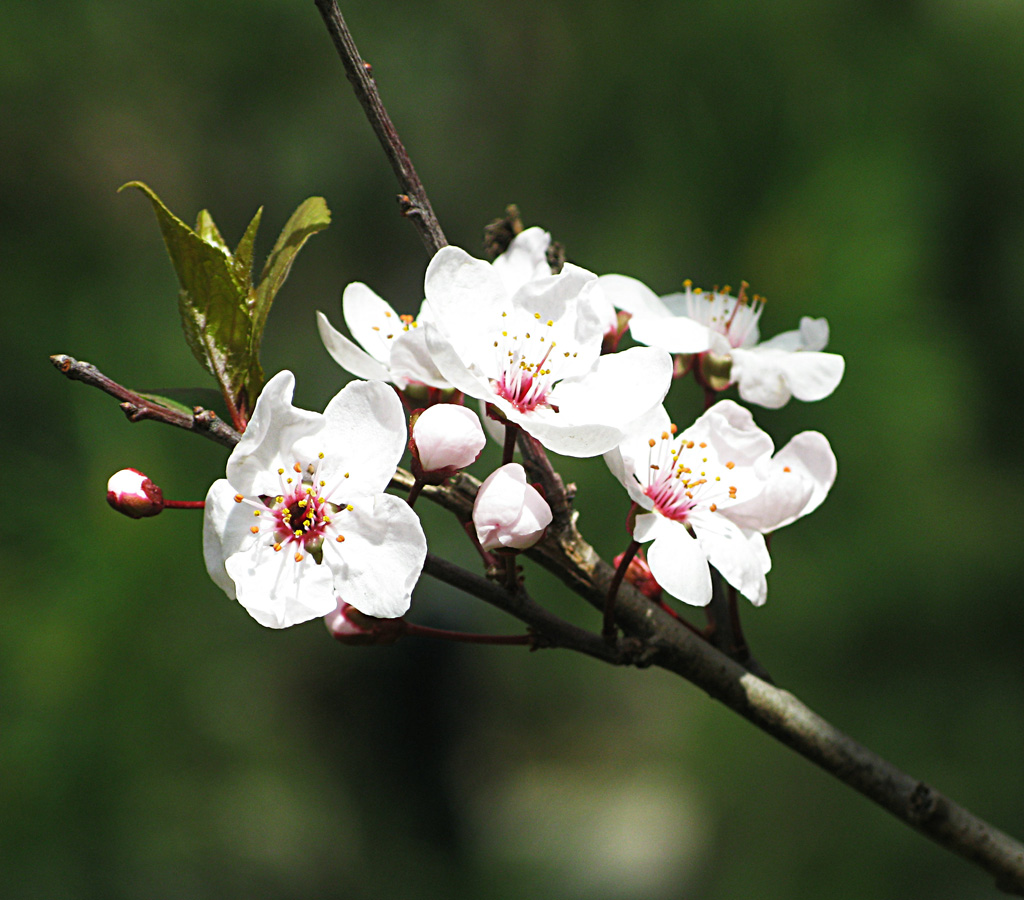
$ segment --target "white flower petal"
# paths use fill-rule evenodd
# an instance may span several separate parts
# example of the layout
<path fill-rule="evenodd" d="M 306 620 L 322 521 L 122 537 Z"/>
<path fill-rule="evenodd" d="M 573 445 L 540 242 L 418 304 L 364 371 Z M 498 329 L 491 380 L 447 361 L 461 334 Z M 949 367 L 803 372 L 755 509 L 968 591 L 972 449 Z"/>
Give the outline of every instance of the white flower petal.
<path fill-rule="evenodd" d="M 387 366 L 371 356 L 334 328 L 324 314 L 318 310 L 317 315 L 317 326 L 322 341 L 329 354 L 343 369 L 360 378 L 388 381 L 392 380 Z"/>
<path fill-rule="evenodd" d="M 204 562 L 211 579 L 233 600 L 236 595 L 234 583 L 228 575 L 224 563 L 225 557 L 239 550 L 238 540 L 250 525 L 251 510 L 244 510 L 234 499 L 236 492 L 225 479 L 218 479 L 211 486 L 206 496 L 204 510 L 203 543 Z M 234 528 L 229 528 L 228 521 L 235 518 Z M 237 527 L 244 521 L 242 528 Z"/>
<path fill-rule="evenodd" d="M 420 322 L 420 326 L 404 331 L 394 342 L 390 358 L 391 378 L 400 389 L 404 389 L 410 382 L 414 382 L 446 390 L 452 386 L 441 374 L 431 356 L 426 341 L 425 327 Z"/>
<path fill-rule="evenodd" d="M 326 425 L 320 439 L 325 456 L 320 466 L 318 476 L 327 482 L 327 496 L 334 502 L 343 502 L 348 497 L 382 492 L 389 484 L 404 451 L 406 442 L 405 412 L 393 388 L 380 381 L 348 383 L 328 404 L 324 413 Z"/>
<path fill-rule="evenodd" d="M 708 350 L 711 343 L 710 329 L 700 323 L 685 317 L 674 317 L 666 319 L 643 315 L 635 315 L 630 319 L 629 328 L 631 336 L 639 343 L 662 348 L 671 353 L 699 353 Z"/>
<path fill-rule="evenodd" d="M 228 557 L 225 566 L 236 587 L 238 602 L 262 625 L 273 628 L 283 628 L 326 615 L 336 607 L 332 572 L 327 565 L 318 565 L 310 554 L 301 551 L 301 561 L 295 559 L 296 552 L 287 547 L 277 551 L 264 542 L 257 552 L 240 552 Z"/>
<path fill-rule="evenodd" d="M 386 366 L 389 364 L 391 349 L 390 341 L 386 335 L 399 333 L 402 325 L 401 320 L 390 305 L 365 284 L 355 281 L 346 286 L 342 298 L 343 315 L 349 331 L 371 356 Z"/>
<path fill-rule="evenodd" d="M 742 527 L 766 533 L 776 530 L 815 510 L 825 499 L 835 479 L 837 470 L 836 460 L 827 439 L 821 433 L 808 431 L 798 434 L 772 459 L 765 477 L 767 482 L 763 491 L 752 500 L 740 503 L 724 512 L 726 516 Z"/>
<path fill-rule="evenodd" d="M 551 393 L 551 404 L 560 410 L 557 414 L 547 411 L 535 421 L 523 421 L 523 427 L 553 450 L 571 456 L 592 456 L 606 452 L 622 441 L 628 426 L 645 416 L 662 402 L 671 383 L 672 359 L 666 352 L 658 348 L 636 347 L 625 351 L 601 356 L 592 370 L 584 377 L 560 381 Z M 562 449 L 547 443 L 546 438 L 557 440 Z M 538 427 L 545 432 L 545 438 L 535 431 Z"/>
<path fill-rule="evenodd" d="M 430 326 L 443 332 L 465 365 L 478 365 L 481 359 L 490 360 L 493 352 L 480 337 L 480 324 L 495 321 L 509 304 L 509 298 L 500 277 L 488 263 L 474 258 L 460 248 L 447 246 L 436 253 L 428 266 L 425 277 L 425 296 L 431 310 Z M 439 368 L 444 375 L 445 369 L 438 363 Z"/>
<path fill-rule="evenodd" d="M 763 536 L 756 532 L 749 535 L 721 514 L 709 513 L 693 516 L 691 523 L 700 546 L 710 563 L 720 572 L 727 582 L 758 606 L 766 601 L 767 585 L 763 563 L 765 556 L 757 545 L 758 540 L 763 546 Z M 655 571 L 655 577 L 662 583 L 660 578 Z"/>
<path fill-rule="evenodd" d="M 509 296 L 529 281 L 551 275 L 551 270 L 545 255 L 550 244 L 550 234 L 541 228 L 534 226 L 523 231 L 514 237 L 505 251 L 492 262 L 493 268 L 500 276 Z"/>
<path fill-rule="evenodd" d="M 698 541 L 691 536 L 683 524 L 659 517 L 663 524 L 659 527 L 653 543 L 647 551 L 647 560 L 652 573 L 659 584 L 672 595 L 683 602 L 697 606 L 705 606 L 711 601 L 712 589 L 708 560 Z M 645 516 L 637 516 L 638 526 L 641 520 Z M 640 539 L 634 531 L 634 539 Z"/>
<path fill-rule="evenodd" d="M 294 460 L 290 458 L 292 450 L 298 442 L 316 435 L 324 425 L 323 415 L 294 407 L 291 403 L 294 387 L 294 377 L 290 371 L 284 369 L 268 381 L 257 401 L 246 430 L 227 461 L 227 478 L 234 488 L 247 496 L 276 493 L 280 487 L 277 468 L 291 466 Z"/>
<path fill-rule="evenodd" d="M 335 570 L 333 588 L 342 599 L 366 615 L 382 618 L 394 618 L 402 615 L 409 610 L 412 591 L 419 577 L 426 556 L 427 544 L 419 519 L 407 503 L 392 495 L 380 494 L 372 499 L 353 502 L 353 509 L 336 516 L 337 529 L 346 539 L 342 543 L 328 537 L 324 544 L 324 568 Z"/>
<path fill-rule="evenodd" d="M 670 318 L 671 314 L 667 307 L 649 287 L 633 277 L 616 274 L 599 276 L 598 282 L 608 300 L 617 308 L 636 316 L 640 315 L 658 318 Z"/>
<path fill-rule="evenodd" d="M 452 386 L 466 395 L 490 402 L 494 402 L 494 392 L 488 380 L 477 371 L 472 369 L 466 364 L 456 348 L 444 333 L 430 321 L 424 326 L 426 343 L 430 356 L 443 378 Z"/>

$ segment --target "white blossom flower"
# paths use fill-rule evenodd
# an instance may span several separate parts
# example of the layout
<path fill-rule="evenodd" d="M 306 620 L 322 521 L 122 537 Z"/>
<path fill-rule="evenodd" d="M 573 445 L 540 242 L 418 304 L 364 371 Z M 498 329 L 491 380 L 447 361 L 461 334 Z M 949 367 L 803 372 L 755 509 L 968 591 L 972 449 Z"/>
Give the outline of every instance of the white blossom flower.
<path fill-rule="evenodd" d="M 509 463 L 497 469 L 481 484 L 474 502 L 472 517 L 478 539 L 483 549 L 526 549 L 537 542 L 552 519 L 550 507 L 537 490 L 527 482 L 525 471 L 519 463 Z"/>
<path fill-rule="evenodd" d="M 735 383 L 743 400 L 770 408 L 780 408 L 793 396 L 804 401 L 820 400 L 834 392 L 844 372 L 844 360 L 841 355 L 821 352 L 828 343 L 829 333 L 827 319 L 803 317 L 797 330 L 782 333 L 767 341 L 759 342 L 759 321 L 764 303 L 761 297 L 748 298 L 744 287 L 738 297 L 719 291 L 704 292 L 685 282 L 685 292 L 658 297 L 647 287 L 635 279 L 617 274 L 600 278 L 602 288 L 615 306 L 631 313 L 630 333 L 639 343 L 661 347 L 672 353 L 707 354 L 708 362 L 725 362 L 729 384 Z"/>
<path fill-rule="evenodd" d="M 667 392 L 671 377 L 671 358 L 663 349 L 643 347 L 601 357 L 603 325 L 591 299 L 597 280 L 592 273 L 567 263 L 560 274 L 530 279 L 510 294 L 495 268 L 455 247 L 445 247 L 434 256 L 426 272 L 425 291 L 432 316 L 425 325 L 428 348 L 441 374 L 460 391 L 494 405 L 510 421 L 517 424 L 552 451 L 581 458 L 607 452 L 623 438 L 629 425 L 660 403 Z"/>
<path fill-rule="evenodd" d="M 361 378 L 390 382 L 402 391 L 413 382 L 446 390 L 451 387 L 438 371 L 425 345 L 423 322 L 430 315 L 424 303 L 417 318 L 397 314 L 391 306 L 363 283 L 356 282 L 348 285 L 343 294 L 343 316 L 350 331 L 362 348 L 336 330 L 322 312 L 317 311 L 317 325 L 322 340 L 331 357 L 345 370 Z"/>
<path fill-rule="evenodd" d="M 477 414 L 463 406 L 443 403 L 428 408 L 417 417 L 412 429 L 412 441 L 421 469 L 426 473 L 448 470 L 455 471 L 471 464 L 477 459 L 487 441 Z"/>
<path fill-rule="evenodd" d="M 633 537 L 641 543 L 653 541 L 646 557 L 654 577 L 666 590 L 685 602 L 701 606 L 711 601 L 710 562 L 732 586 L 758 606 L 765 602 L 770 558 L 762 535 L 813 510 L 823 500 L 835 476 L 835 460 L 824 436 L 810 431 L 798 436 L 773 458 L 773 441 L 754 422 L 750 412 L 729 399 L 714 405 L 678 436 L 661 407 L 618 447 L 605 455 L 606 462 L 638 506 L 647 511 L 636 516 Z"/>
<path fill-rule="evenodd" d="M 388 618 L 406 613 L 425 558 L 426 542 L 419 520 L 405 502 L 383 492 L 394 473 L 406 442 L 405 415 L 395 390 L 380 382 L 351 382 L 331 400 L 322 414 L 293 407 L 294 375 L 283 370 L 268 382 L 257 402 L 248 427 L 228 459 L 226 477 L 213 483 L 205 500 L 204 555 L 209 576 L 231 597 L 235 597 L 261 625 L 279 628 L 326 615 L 336 608 L 338 597 L 367 615 Z"/>

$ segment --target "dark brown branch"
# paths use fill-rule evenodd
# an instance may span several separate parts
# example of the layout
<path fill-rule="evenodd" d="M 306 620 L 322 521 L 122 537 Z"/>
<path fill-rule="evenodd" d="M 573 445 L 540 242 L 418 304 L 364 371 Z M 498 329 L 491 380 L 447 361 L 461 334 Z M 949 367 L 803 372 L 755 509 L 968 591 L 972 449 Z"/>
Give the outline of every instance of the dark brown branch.
<path fill-rule="evenodd" d="M 410 219 L 419 232 L 423 243 L 432 255 L 448 243 L 433 210 L 419 177 L 380 97 L 370 64 L 362 59 L 335 0 L 314 0 L 326 25 L 358 99 L 388 159 L 400 185 L 399 204 L 402 215 Z"/>
<path fill-rule="evenodd" d="M 653 664 L 682 676 L 772 736 L 945 848 L 971 861 L 995 877 L 998 888 L 1024 897 L 1024 845 L 1012 838 L 845 735 L 788 692 L 762 680 L 686 628 L 628 584 L 621 585 L 615 610 L 618 625 L 653 651 Z M 527 552 L 598 609 L 602 608 L 615 571 L 573 529 L 551 535 Z"/>
<path fill-rule="evenodd" d="M 71 380 L 77 380 L 95 387 L 121 401 L 120 406 L 130 421 L 154 420 L 200 434 L 226 447 L 233 447 L 240 438 L 239 433 L 209 410 L 196 407 L 191 415 L 153 402 L 110 379 L 90 363 L 77 360 L 64 354 L 51 355 L 50 360 L 59 371 Z"/>
<path fill-rule="evenodd" d="M 628 641 L 612 647 L 600 637 L 563 620 L 532 601 L 524 590 L 513 593 L 497 584 L 445 560 L 428 553 L 423 572 L 482 600 L 511 615 L 527 625 L 551 646 L 574 650 L 612 664 L 620 665 L 643 663 Z"/>
<path fill-rule="evenodd" d="M 946 849 L 969 860 L 994 876 L 1000 889 L 1024 897 L 1024 846 L 925 784 L 907 774 L 831 725 L 791 694 L 761 679 L 693 632 L 630 585 L 621 584 L 615 609 L 616 621 L 644 652 L 638 653 L 623 640 L 610 648 L 600 636 L 588 634 L 580 647 L 571 639 L 559 645 L 611 662 L 657 665 L 690 681 L 764 731 Z M 564 527 L 550 527 L 546 537 L 525 553 L 549 570 L 598 610 L 602 612 L 615 572 L 577 532 L 574 513 Z M 550 614 L 528 600 L 519 600 L 494 583 L 468 572 L 446 570 L 444 580 L 508 612 L 544 633 Z M 426 488 L 423 494 L 452 512 L 463 521 L 470 517 L 477 481 L 463 472 L 448 485 Z M 400 469 L 391 484 L 406 491 L 412 483 L 412 476 Z M 442 562 L 429 558 L 426 571 L 437 576 Z"/>

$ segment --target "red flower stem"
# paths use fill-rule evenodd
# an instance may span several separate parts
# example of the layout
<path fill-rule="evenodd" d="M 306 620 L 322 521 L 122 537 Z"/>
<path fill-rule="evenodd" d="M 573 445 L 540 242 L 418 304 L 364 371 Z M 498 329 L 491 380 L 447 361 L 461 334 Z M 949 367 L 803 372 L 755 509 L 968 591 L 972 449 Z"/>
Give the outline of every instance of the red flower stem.
<path fill-rule="evenodd" d="M 187 501 L 165 500 L 163 502 L 163 508 L 196 509 L 203 509 L 205 506 L 205 501 Z"/>
<path fill-rule="evenodd" d="M 530 646 L 535 642 L 532 634 L 508 635 L 491 635 L 466 633 L 423 626 L 410 623 L 406 623 L 405 634 L 436 639 L 456 642 L 495 645 L 523 645 Z"/>
<path fill-rule="evenodd" d="M 503 452 L 502 465 L 507 465 L 513 461 L 513 456 L 519 432 L 519 426 L 511 422 L 505 422 L 505 434 Z"/>
<path fill-rule="evenodd" d="M 610 643 L 614 642 L 617 631 L 615 621 L 615 603 L 618 591 L 630 563 L 640 548 L 641 543 L 633 539 L 626 550 L 611 581 L 605 603 L 602 632 L 603 637 Z"/>
<path fill-rule="evenodd" d="M 408 506 L 412 508 L 416 500 L 420 494 L 425 483 L 423 480 L 417 478 L 414 481 L 407 497 Z"/>

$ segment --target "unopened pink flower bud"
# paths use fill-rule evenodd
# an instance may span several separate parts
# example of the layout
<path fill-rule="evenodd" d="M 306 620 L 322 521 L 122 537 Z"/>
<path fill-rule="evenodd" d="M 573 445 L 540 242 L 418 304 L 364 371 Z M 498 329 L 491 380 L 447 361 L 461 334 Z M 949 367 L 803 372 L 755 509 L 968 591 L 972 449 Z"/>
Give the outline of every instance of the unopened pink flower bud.
<path fill-rule="evenodd" d="M 127 468 L 119 471 L 109 478 L 107 488 L 107 501 L 112 508 L 132 518 L 139 518 L 157 515 L 162 511 L 165 505 L 161 488 L 155 484 L 144 474 L 133 468 Z"/>
<path fill-rule="evenodd" d="M 478 417 L 474 412 L 463 406 L 450 404 L 438 404 L 427 409 L 417 418 L 412 428 L 412 444 L 414 456 L 418 459 L 420 467 L 424 473 L 444 472 L 449 475 L 475 461 L 487 442 Z"/>
<path fill-rule="evenodd" d="M 537 542 L 552 519 L 550 507 L 538 491 L 527 483 L 524 469 L 519 463 L 509 463 L 496 470 L 482 484 L 475 499 L 472 517 L 478 539 L 483 549 L 526 549 Z"/>
<path fill-rule="evenodd" d="M 660 601 L 663 590 L 653 575 L 641 548 L 629 563 L 625 575 L 625 580 L 634 586 L 645 596 L 654 601 Z M 613 565 L 618 569 L 625 554 L 619 554 L 614 558 Z"/>
<path fill-rule="evenodd" d="M 323 622 L 332 636 L 341 643 L 364 645 L 371 644 L 387 644 L 394 643 L 405 633 L 406 624 L 402 618 L 384 619 L 367 616 L 339 598 L 336 609 L 324 617 Z"/>

